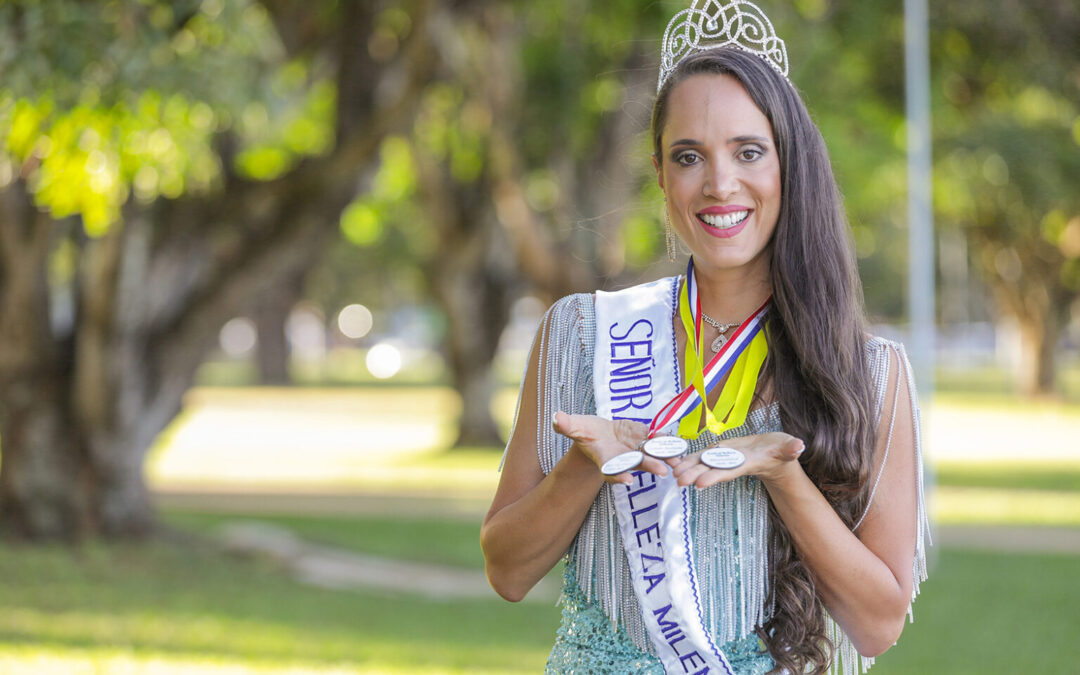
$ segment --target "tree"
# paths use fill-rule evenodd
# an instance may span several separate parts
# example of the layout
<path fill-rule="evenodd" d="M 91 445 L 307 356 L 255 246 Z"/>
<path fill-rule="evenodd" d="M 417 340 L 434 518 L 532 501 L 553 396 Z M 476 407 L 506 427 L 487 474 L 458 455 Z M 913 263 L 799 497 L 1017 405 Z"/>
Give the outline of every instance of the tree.
<path fill-rule="evenodd" d="M 1069 2 L 1028 3 L 1011 1 L 999 3 L 988 13 L 959 2 L 937 5 L 934 20 L 939 95 L 935 112 L 935 203 L 944 221 L 960 225 L 970 244 L 974 265 L 993 292 L 999 314 L 1013 317 L 1020 327 L 1022 354 L 1019 385 L 1028 395 L 1049 395 L 1055 393 L 1055 356 L 1074 301 L 1080 297 L 1080 195 L 1074 185 L 1080 169 L 1080 8 Z"/>
<path fill-rule="evenodd" d="M 658 16 L 631 3 L 465 3 L 432 19 L 440 58 L 435 80 L 425 92 L 408 142 L 409 155 L 388 171 L 414 176 L 410 190 L 397 192 L 397 207 L 370 195 L 365 208 L 382 220 L 396 222 L 404 235 L 384 239 L 380 259 L 392 259 L 404 239 L 447 320 L 446 352 L 453 382 L 464 402 L 457 445 L 497 444 L 501 441 L 489 409 L 494 386 L 491 364 L 513 299 L 528 289 L 550 301 L 571 292 L 591 290 L 628 273 L 622 226 L 640 212 L 626 205 L 637 200 L 647 176 L 632 156 L 647 157 L 642 133 L 647 125 L 646 105 L 629 114 L 634 96 L 651 96 L 653 43 L 626 41 L 625 35 L 655 28 Z M 648 222 L 650 243 L 660 240 L 659 206 Z M 409 202 L 415 197 L 424 205 L 419 211 Z M 416 240 L 417 222 L 427 239 Z"/>
<path fill-rule="evenodd" d="M 0 194 L 0 306 L 0 520 L 7 531 L 28 538 L 72 538 L 84 533 L 135 535 L 149 532 L 153 521 L 142 473 L 143 457 L 151 441 L 179 411 L 182 398 L 221 325 L 265 291 L 313 266 L 337 231 L 340 212 L 357 191 L 357 180 L 386 135 L 408 118 L 429 66 L 421 40 L 428 3 L 319 3 L 272 0 L 263 3 L 131 2 L 11 3 L 2 8 L 9 72 L 5 100 L 7 188 Z M 282 106 L 323 106 L 326 134 L 309 115 L 295 115 L 277 139 L 262 121 L 273 118 L 265 101 Z"/>

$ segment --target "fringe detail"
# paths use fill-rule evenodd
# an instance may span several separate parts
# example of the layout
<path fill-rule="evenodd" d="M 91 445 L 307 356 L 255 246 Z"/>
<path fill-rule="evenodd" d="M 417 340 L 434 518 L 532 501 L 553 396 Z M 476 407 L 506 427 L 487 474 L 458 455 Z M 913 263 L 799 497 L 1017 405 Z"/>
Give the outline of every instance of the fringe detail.
<path fill-rule="evenodd" d="M 889 377 L 890 353 L 895 353 L 901 370 L 897 377 L 905 376 L 913 416 L 914 442 L 916 456 L 917 506 L 917 529 L 916 548 L 912 566 L 913 583 L 911 603 L 908 610 L 909 621 L 913 622 L 913 603 L 920 591 L 920 584 L 927 579 L 927 548 L 932 542 L 925 492 L 921 426 L 921 413 L 918 403 L 913 370 L 902 344 L 874 337 L 867 344 L 867 353 L 877 390 L 875 413 L 876 421 L 880 423 L 886 388 Z M 830 675 L 852 675 L 866 673 L 875 662 L 874 658 L 860 655 L 848 636 L 831 617 L 827 615 L 827 633 L 834 646 L 834 659 L 829 671 Z M 887 450 L 879 474 L 883 471 L 888 457 Z"/>
<path fill-rule="evenodd" d="M 717 590 L 700 598 L 707 627 L 718 645 L 744 637 L 768 619 L 768 539 L 767 494 L 757 478 L 747 477 L 692 493 L 692 503 L 695 562 L 703 587 Z M 592 295 L 579 293 L 559 300 L 548 312 L 532 348 L 541 350 L 541 371 L 538 386 L 537 446 L 541 469 L 547 474 L 570 448 L 570 440 L 554 432 L 550 422 L 557 410 L 575 414 L 595 414 L 592 374 L 596 327 Z M 565 559 L 576 567 L 578 583 L 587 600 L 596 604 L 641 650 L 654 654 L 632 586 L 620 536 L 610 486 L 602 488 Z M 925 501 L 920 416 L 913 374 L 902 345 L 874 337 L 866 343 L 876 388 L 875 414 L 880 417 L 885 395 L 883 383 L 888 381 L 889 349 L 895 350 L 906 374 L 916 433 L 918 508 L 918 534 L 913 568 L 913 601 L 927 575 L 926 547 L 932 543 Z M 854 675 L 868 671 L 875 659 L 860 656 L 848 637 L 831 618 L 827 618 L 827 632 L 835 647 L 830 675 Z M 774 405 L 753 411 L 744 426 L 725 433 L 720 439 L 781 430 L 778 408 Z M 690 445 L 693 452 L 705 448 L 719 440 L 707 431 Z M 700 532 L 720 536 L 695 536 Z"/>
<path fill-rule="evenodd" d="M 859 654 L 846 634 L 832 618 L 826 615 L 826 634 L 834 646 L 833 661 L 829 670 L 829 675 L 855 675 L 865 673 L 875 662 L 874 657 L 865 657 Z"/>

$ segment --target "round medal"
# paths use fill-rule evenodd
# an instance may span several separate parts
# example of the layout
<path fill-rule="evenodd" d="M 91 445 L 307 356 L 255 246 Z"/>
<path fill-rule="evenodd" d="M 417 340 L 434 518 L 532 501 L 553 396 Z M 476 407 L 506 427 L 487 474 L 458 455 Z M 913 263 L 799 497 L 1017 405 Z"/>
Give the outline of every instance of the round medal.
<path fill-rule="evenodd" d="M 653 457 L 663 459 L 671 458 L 681 456 L 686 452 L 687 446 L 687 442 L 683 439 L 677 436 L 662 436 L 647 440 L 643 445 L 643 449 L 645 453 Z"/>
<path fill-rule="evenodd" d="M 701 462 L 707 466 L 717 469 L 730 469 L 737 468 L 745 462 L 745 455 L 737 449 L 722 447 L 705 450 L 700 457 Z"/>
<path fill-rule="evenodd" d="M 601 467 L 601 471 L 604 475 L 613 476 L 635 468 L 640 464 L 644 457 L 643 453 L 639 451 L 628 451 L 615 456 L 604 463 Z"/>

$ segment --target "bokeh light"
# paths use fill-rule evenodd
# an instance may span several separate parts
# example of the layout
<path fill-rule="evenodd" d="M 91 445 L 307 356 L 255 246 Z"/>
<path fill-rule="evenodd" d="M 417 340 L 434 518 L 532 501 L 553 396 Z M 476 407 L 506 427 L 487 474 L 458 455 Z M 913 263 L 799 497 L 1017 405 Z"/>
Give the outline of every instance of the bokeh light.
<path fill-rule="evenodd" d="M 240 357 L 250 352 L 257 344 L 257 331 L 254 322 L 244 317 L 237 317 L 226 323 L 219 333 L 219 343 L 222 350 L 231 357 Z"/>
<path fill-rule="evenodd" d="M 380 343 L 369 350 L 366 357 L 366 366 L 373 376 L 379 379 L 387 379 L 392 377 L 400 371 L 402 364 L 402 356 L 399 348 L 387 343 Z"/>
<path fill-rule="evenodd" d="M 361 339 L 369 333 L 373 325 L 373 317 L 371 311 L 362 304 L 350 304 L 342 309 L 338 315 L 338 327 L 341 333 L 350 339 Z"/>

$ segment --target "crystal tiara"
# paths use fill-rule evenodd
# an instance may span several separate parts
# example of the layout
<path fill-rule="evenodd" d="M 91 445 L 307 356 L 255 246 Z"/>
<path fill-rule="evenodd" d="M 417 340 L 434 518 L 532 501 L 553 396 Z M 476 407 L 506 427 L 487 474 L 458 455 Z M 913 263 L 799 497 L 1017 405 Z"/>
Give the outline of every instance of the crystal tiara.
<path fill-rule="evenodd" d="M 690 7 L 679 12 L 673 16 L 666 29 L 662 41 L 660 70 L 657 88 L 658 93 L 681 60 L 692 53 L 715 47 L 730 46 L 761 57 L 787 80 L 788 64 L 785 43 L 777 36 L 769 19 L 759 7 L 751 2 L 740 0 L 734 0 L 725 4 L 717 0 L 694 0 Z"/>

